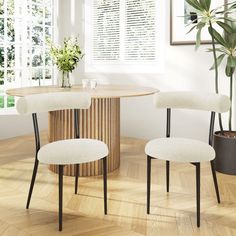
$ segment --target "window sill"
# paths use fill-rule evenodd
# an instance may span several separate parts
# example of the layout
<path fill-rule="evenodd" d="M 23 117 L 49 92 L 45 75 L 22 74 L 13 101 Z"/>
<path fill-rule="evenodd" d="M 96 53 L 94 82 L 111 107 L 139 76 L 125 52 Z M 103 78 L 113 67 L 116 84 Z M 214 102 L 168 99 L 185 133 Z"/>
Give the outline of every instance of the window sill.
<path fill-rule="evenodd" d="M 4 108 L 0 109 L 0 116 L 3 115 L 18 115 L 18 114 L 15 107 L 11 107 L 13 108 Z"/>

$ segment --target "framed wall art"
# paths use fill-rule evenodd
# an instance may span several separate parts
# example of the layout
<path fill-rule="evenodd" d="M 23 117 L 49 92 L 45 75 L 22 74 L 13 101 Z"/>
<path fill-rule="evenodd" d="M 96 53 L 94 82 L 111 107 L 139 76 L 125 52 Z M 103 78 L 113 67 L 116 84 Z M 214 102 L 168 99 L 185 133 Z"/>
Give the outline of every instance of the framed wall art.
<path fill-rule="evenodd" d="M 189 31 L 192 26 L 187 26 L 189 22 L 193 21 L 197 21 L 197 14 L 196 10 L 192 7 L 184 0 L 171 0 L 170 5 L 170 44 L 173 45 L 180 45 L 195 44 L 196 40 L 195 41 L 196 35 L 196 29 L 189 33 L 186 33 Z M 204 44 L 210 43 L 211 38 L 206 27 L 202 31 L 201 38 L 203 44 L 206 43 Z M 223 5 L 228 1 L 226 0 L 212 0 L 211 7 L 211 8 L 215 8 Z M 183 16 L 190 15 L 188 18 Z"/>

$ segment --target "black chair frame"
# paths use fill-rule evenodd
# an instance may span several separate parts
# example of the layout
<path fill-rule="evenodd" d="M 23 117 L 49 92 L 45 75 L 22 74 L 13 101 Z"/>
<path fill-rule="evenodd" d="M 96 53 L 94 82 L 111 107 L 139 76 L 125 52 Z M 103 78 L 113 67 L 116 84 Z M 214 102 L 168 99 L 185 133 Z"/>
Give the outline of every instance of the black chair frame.
<path fill-rule="evenodd" d="M 196 163 L 189 163 L 192 164 L 196 167 L 196 198 L 197 218 L 197 227 L 200 227 L 200 162 Z M 151 159 L 157 159 L 150 156 L 147 156 L 147 214 L 150 214 L 150 201 L 151 181 Z M 214 160 L 212 160 L 211 162 L 210 160 L 212 174 L 218 203 L 220 203 L 220 197 L 217 179 L 214 162 Z M 209 133 L 209 140 L 208 142 L 210 146 L 212 146 L 214 129 L 215 117 L 215 112 L 211 112 L 210 124 Z M 169 138 L 170 137 L 171 117 L 171 109 L 167 107 L 167 116 L 166 133 L 166 137 Z M 169 192 L 170 168 L 170 161 L 166 160 L 166 191 Z"/>
<path fill-rule="evenodd" d="M 33 112 L 32 116 L 34 129 L 35 141 L 35 145 L 36 149 L 34 166 L 31 181 L 27 200 L 26 209 L 28 209 L 31 201 L 31 198 L 36 178 L 38 167 L 39 162 L 38 159 L 38 153 L 40 149 L 40 136 L 38 124 L 37 114 Z M 63 171 L 64 165 L 58 165 L 59 196 L 59 231 L 62 231 L 62 216 L 63 208 L 62 210 L 63 202 Z M 107 157 L 103 157 L 103 177 L 104 199 L 104 213 L 106 216 L 107 212 Z M 74 109 L 74 134 L 75 138 L 79 139 L 80 138 L 79 131 L 79 109 Z M 77 194 L 78 190 L 79 165 L 80 164 L 76 164 L 75 167 L 75 194 Z"/>

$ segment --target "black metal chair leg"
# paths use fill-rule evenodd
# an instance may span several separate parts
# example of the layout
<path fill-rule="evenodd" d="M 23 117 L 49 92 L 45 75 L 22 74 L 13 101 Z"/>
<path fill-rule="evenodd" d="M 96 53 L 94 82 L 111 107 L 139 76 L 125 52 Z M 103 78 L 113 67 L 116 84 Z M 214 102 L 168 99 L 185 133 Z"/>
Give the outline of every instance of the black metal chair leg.
<path fill-rule="evenodd" d="M 64 166 L 62 165 L 57 166 L 59 167 L 59 231 L 62 231 L 62 215 L 63 199 L 63 170 Z"/>
<path fill-rule="evenodd" d="M 197 227 L 200 227 L 200 163 L 196 163 L 196 196 L 197 212 Z"/>
<path fill-rule="evenodd" d="M 169 183 L 170 169 L 170 161 L 166 161 L 166 191 L 169 192 Z"/>
<path fill-rule="evenodd" d="M 150 197 L 151 181 L 151 157 L 149 156 L 147 156 L 147 214 L 150 214 Z"/>
<path fill-rule="evenodd" d="M 103 185 L 104 189 L 104 214 L 107 215 L 107 157 L 104 157 L 103 160 L 103 184 L 104 186 Z"/>
<path fill-rule="evenodd" d="M 79 164 L 76 164 L 75 167 L 75 194 L 77 194 L 78 190 L 78 184 L 79 170 Z"/>
<path fill-rule="evenodd" d="M 28 196 L 26 207 L 26 209 L 28 209 L 30 204 L 32 194 L 34 186 L 35 181 L 38 168 L 38 163 L 39 163 L 37 159 L 37 155 L 35 159 L 34 167 L 32 175 L 30 187 L 29 191 Z"/>
<path fill-rule="evenodd" d="M 218 186 L 217 178 L 215 168 L 214 161 L 213 160 L 209 163 L 211 163 L 211 167 L 212 173 L 214 184 L 215 189 L 218 203 L 222 202 L 220 200 L 220 196 Z"/>

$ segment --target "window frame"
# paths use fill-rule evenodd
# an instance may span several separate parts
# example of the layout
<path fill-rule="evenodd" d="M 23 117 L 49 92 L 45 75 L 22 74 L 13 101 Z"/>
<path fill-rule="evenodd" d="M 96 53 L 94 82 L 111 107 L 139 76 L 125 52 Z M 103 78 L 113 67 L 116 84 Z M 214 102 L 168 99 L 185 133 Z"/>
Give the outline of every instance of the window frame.
<path fill-rule="evenodd" d="M 156 43 L 156 60 L 148 62 L 142 61 L 127 61 L 123 60 L 124 54 L 121 53 L 124 51 L 124 35 L 125 31 L 123 30 L 120 31 L 121 38 L 120 43 L 120 61 L 96 61 L 92 59 L 93 55 L 93 47 L 90 45 L 93 45 L 94 32 L 93 31 L 93 14 L 94 16 L 93 5 L 95 0 L 86 0 L 84 9 L 85 21 L 84 19 L 85 25 L 85 72 L 88 73 L 125 73 L 152 73 L 163 74 L 165 70 L 165 33 L 165 2 L 160 0 L 155 2 L 156 4 L 156 24 L 155 31 L 158 36 Z M 124 17 L 125 13 L 125 0 L 121 0 L 120 3 L 120 21 L 120 29 L 124 29 L 125 21 Z"/>
<path fill-rule="evenodd" d="M 9 14 L 7 10 L 8 8 L 8 4 L 7 0 L 4 0 L 3 4 L 4 14 L 0 14 L 0 20 L 2 19 L 4 22 L 4 32 L 3 39 L 0 43 L 0 48 L 3 48 L 4 52 L 4 67 L 1 67 L 0 70 L 4 72 L 3 81 L 4 79 L 4 84 L 0 86 L 0 96 L 4 96 L 4 108 L 0 108 L 0 114 L 15 114 L 16 112 L 15 107 L 7 107 L 9 97 L 6 93 L 7 89 L 26 86 L 32 86 L 54 84 L 55 76 L 53 63 L 51 61 L 51 65 L 46 65 L 46 53 L 49 48 L 46 44 L 46 29 L 48 29 L 51 34 L 51 39 L 54 40 L 55 22 L 55 14 L 56 10 L 53 7 L 57 5 L 57 0 L 49 0 L 51 3 L 51 13 L 50 18 L 46 18 L 46 12 L 47 2 L 44 0 L 40 3 L 36 1 L 30 0 L 22 0 L 19 4 L 18 2 L 18 7 L 21 7 L 21 12 L 19 8 L 14 7 L 14 14 Z M 12 19 L 14 22 L 14 32 L 18 29 L 22 30 L 19 35 L 21 36 L 20 42 L 16 37 L 16 32 L 14 37 L 14 41 L 8 41 L 8 29 L 7 24 L 9 19 Z M 33 21 L 32 10 L 32 6 L 38 6 L 42 9 L 43 13 L 42 24 L 37 24 Z M 33 49 L 39 48 L 42 52 L 42 66 L 32 67 L 33 53 Z M 18 59 L 16 58 L 15 53 L 17 51 L 14 51 L 14 66 L 9 67 L 8 62 L 8 57 L 7 52 L 10 45 L 14 45 L 14 50 L 19 50 L 19 54 L 21 54 Z M 34 44 L 32 39 L 33 33 L 33 28 L 38 26 L 41 27 L 43 32 L 39 35 L 42 39 L 42 44 L 38 45 Z M 42 75 L 41 79 L 33 81 L 33 71 L 38 69 L 42 71 Z M 14 82 L 8 82 L 8 75 L 9 71 L 13 71 L 15 75 L 19 73 Z M 51 79 L 45 79 L 47 69 L 49 70 L 51 75 Z M 17 28 L 15 22 L 22 24 Z M 48 25 L 46 23 L 48 19 L 52 23 Z M 16 62 L 18 61 L 20 62 L 18 67 Z M 16 5 L 16 0 L 14 2 Z M 15 102 L 17 99 L 15 97 Z M 27 56 L 23 55 L 27 54 Z"/>

